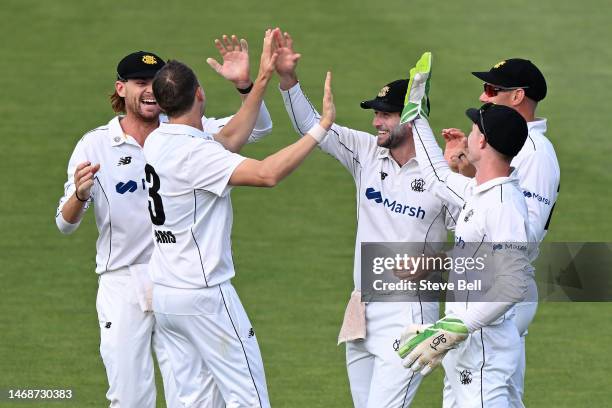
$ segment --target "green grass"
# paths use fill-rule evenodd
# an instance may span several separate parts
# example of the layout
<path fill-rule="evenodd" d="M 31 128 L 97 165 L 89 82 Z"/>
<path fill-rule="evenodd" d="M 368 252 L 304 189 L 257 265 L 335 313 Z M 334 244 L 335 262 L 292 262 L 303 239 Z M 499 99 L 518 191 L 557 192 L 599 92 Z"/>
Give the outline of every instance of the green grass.
<path fill-rule="evenodd" d="M 445 2 L 404 1 L 374 2 L 361 1 L 249 2 L 143 2 L 3 0 L 2 6 L 0 77 L 0 129 L 5 147 L 0 150 L 0 340 L 0 388 L 73 388 L 77 399 L 73 403 L 19 404 L 15 406 L 52 406 L 99 407 L 105 405 L 106 377 L 98 352 L 98 331 L 95 310 L 96 277 L 93 271 L 95 228 L 90 214 L 76 235 L 61 237 L 53 220 L 70 153 L 83 132 L 107 122 L 112 115 L 107 99 L 113 85 L 115 64 L 125 53 L 147 48 L 167 58 L 177 58 L 195 67 L 209 99 L 208 114 L 215 116 L 230 114 L 240 105 L 237 93 L 205 64 L 205 57 L 217 55 L 212 40 L 222 33 L 236 33 L 249 39 L 254 74 L 265 27 L 278 25 L 291 32 L 303 57 L 299 69 L 302 84 L 319 107 L 325 70 L 332 69 L 339 123 L 368 131 L 372 113 L 361 110 L 357 103 L 376 94 L 383 84 L 407 74 L 408 68 L 425 49 L 435 53 L 431 121 L 435 130 L 450 126 L 469 127 L 462 111 L 476 105 L 481 83 L 468 72 L 487 68 L 504 57 L 520 56 L 532 59 L 546 74 L 550 92 L 538 112 L 549 119 L 549 131 L 562 167 L 562 189 L 547 240 L 554 241 L 612 241 L 610 213 L 612 175 L 608 170 L 612 148 L 609 132 L 609 94 L 612 87 L 612 51 L 606 42 L 612 35 L 608 19 L 612 6 L 606 1 L 519 0 L 505 5 L 484 0 Z M 350 175 L 333 160 L 318 151 L 289 179 L 274 190 L 238 189 L 232 194 L 235 212 L 234 251 L 238 274 L 234 282 L 256 328 L 263 353 L 272 404 L 277 407 L 351 407 L 344 360 L 344 347 L 336 347 L 336 337 L 350 289 L 355 226 L 354 186 Z M 608 369 L 611 358 L 610 304 L 543 303 L 528 335 L 526 404 L 535 407 L 606 406 L 611 398 Z M 277 90 L 273 84 L 265 97 L 276 127 L 271 137 L 245 150 L 245 154 L 260 158 L 295 139 Z M 415 407 L 441 407 L 441 371 L 424 380 Z"/>

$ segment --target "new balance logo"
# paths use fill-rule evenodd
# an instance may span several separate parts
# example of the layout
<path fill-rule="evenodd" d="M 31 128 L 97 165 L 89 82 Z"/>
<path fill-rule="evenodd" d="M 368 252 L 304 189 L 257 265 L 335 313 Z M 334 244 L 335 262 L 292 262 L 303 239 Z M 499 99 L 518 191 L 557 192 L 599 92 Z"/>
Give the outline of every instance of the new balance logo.
<path fill-rule="evenodd" d="M 176 238 L 172 232 L 170 231 L 166 231 L 154 230 L 154 232 L 156 239 L 157 243 L 172 243 L 172 244 L 176 243 Z"/>
<path fill-rule="evenodd" d="M 118 163 L 117 166 L 126 165 L 130 164 L 131 162 L 132 157 L 130 156 L 125 156 L 127 157 L 122 157 L 120 158 Z"/>
<path fill-rule="evenodd" d="M 131 180 L 126 183 L 120 182 L 116 184 L 116 192 L 120 194 L 124 194 L 127 192 L 133 193 L 137 190 L 138 186 L 136 182 L 132 180 Z"/>
<path fill-rule="evenodd" d="M 392 201 L 386 198 L 383 198 L 381 192 L 377 191 L 373 188 L 366 188 L 365 194 L 368 200 L 373 200 L 378 204 L 382 203 L 384 207 L 388 210 L 392 212 L 422 219 L 424 219 L 426 214 L 425 210 L 420 207 L 414 207 L 396 202 L 396 200 Z"/>

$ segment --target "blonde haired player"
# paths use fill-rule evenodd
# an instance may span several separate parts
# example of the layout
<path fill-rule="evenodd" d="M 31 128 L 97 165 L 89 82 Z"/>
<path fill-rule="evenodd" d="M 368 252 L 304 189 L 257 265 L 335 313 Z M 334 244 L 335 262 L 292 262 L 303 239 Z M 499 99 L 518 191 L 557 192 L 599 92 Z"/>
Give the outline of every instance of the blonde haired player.
<path fill-rule="evenodd" d="M 152 86 L 153 75 L 166 64 L 157 54 L 140 50 L 126 56 L 118 63 L 115 91 L 111 98 L 111 104 L 118 115 L 108 123 L 85 134 L 77 144 L 69 161 L 64 193 L 60 200 L 55 221 L 61 233 L 70 234 L 77 229 L 87 209 L 92 205 L 99 234 L 96 245 L 96 272 L 99 276 L 96 306 L 100 328 L 100 352 L 106 370 L 109 387 L 106 395 L 111 407 L 133 408 L 154 408 L 156 397 L 152 352 L 154 350 L 162 375 L 167 406 L 179 407 L 173 375 L 166 355 L 155 332 L 155 322 L 151 307 L 151 283 L 146 269 L 152 252 L 151 222 L 147 211 L 148 194 L 144 184 L 144 158 L 142 147 L 150 133 L 166 119 L 153 95 Z M 223 59 L 223 65 L 209 61 L 214 69 L 237 87 L 244 100 L 247 96 L 251 83 L 246 40 L 239 41 L 235 36 L 225 37 L 214 42 Z M 208 137 L 214 137 L 232 151 L 238 151 L 246 141 L 253 142 L 270 133 L 272 125 L 266 106 L 262 104 L 256 119 L 242 123 L 241 130 L 228 134 L 219 132 L 231 118 L 200 118 Z M 219 396 L 210 376 L 203 370 L 194 380 L 203 386 L 199 399 L 204 403 L 218 407 Z"/>

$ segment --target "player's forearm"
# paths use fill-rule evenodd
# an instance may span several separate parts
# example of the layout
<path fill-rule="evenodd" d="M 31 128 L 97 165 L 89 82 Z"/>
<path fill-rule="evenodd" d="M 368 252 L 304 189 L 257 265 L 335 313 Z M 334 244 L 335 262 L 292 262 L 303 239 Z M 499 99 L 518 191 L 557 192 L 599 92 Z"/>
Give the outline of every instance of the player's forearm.
<path fill-rule="evenodd" d="M 85 203 L 80 201 L 73 194 L 58 211 L 56 218 L 56 223 L 59 229 L 62 233 L 69 234 L 76 230 L 83 216 L 85 208 Z"/>
<path fill-rule="evenodd" d="M 291 86 L 286 90 L 283 89 L 281 84 L 281 92 L 286 110 L 294 128 L 300 136 L 304 135 L 317 121 L 320 115 L 308 100 L 297 82 Z"/>
<path fill-rule="evenodd" d="M 442 151 L 435 138 L 428 122 L 422 118 L 417 118 L 413 123 L 413 127 L 412 131 L 414 140 L 417 160 L 424 176 L 426 185 L 430 185 L 436 183 L 444 182 L 447 176 L 451 171 L 445 159 Z"/>
<path fill-rule="evenodd" d="M 280 88 L 282 91 L 286 91 L 295 86 L 298 82 L 297 74 L 295 72 L 291 74 L 287 74 L 280 77 Z"/>
<path fill-rule="evenodd" d="M 268 75 L 261 75 L 255 82 L 251 91 L 238 112 L 214 138 L 225 146 L 229 150 L 236 153 L 246 143 L 254 128 L 260 109 L 262 101 L 270 76 Z"/>
<path fill-rule="evenodd" d="M 510 310 L 511 307 L 520 302 L 527 300 L 527 296 L 529 284 L 533 278 L 530 274 L 530 269 L 524 254 L 520 254 L 516 256 L 512 255 L 508 257 L 502 262 L 496 262 L 492 270 L 496 275 L 493 285 L 485 294 L 476 301 L 470 304 L 469 309 L 464 312 L 460 317 L 464 322 L 471 333 L 494 322 Z"/>
<path fill-rule="evenodd" d="M 255 125 L 253 130 L 251 134 L 247 139 L 247 143 L 254 143 L 258 141 L 272 132 L 273 125 L 271 117 L 264 101 L 262 101 Z"/>
<path fill-rule="evenodd" d="M 317 141 L 308 134 L 293 144 L 286 147 L 274 154 L 262 160 L 261 165 L 259 170 L 261 178 L 267 181 L 266 185 L 271 186 L 275 186 L 286 177 L 301 164 L 308 155 L 317 145 Z"/>

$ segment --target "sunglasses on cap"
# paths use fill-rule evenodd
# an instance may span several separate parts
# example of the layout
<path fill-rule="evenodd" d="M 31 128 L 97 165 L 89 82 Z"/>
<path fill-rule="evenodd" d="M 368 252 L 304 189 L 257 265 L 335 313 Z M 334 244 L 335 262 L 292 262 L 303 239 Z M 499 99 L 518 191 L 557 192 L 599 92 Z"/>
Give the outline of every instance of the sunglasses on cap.
<path fill-rule="evenodd" d="M 480 125 L 482 133 L 486 141 L 488 142 L 488 138 L 486 134 L 484 123 L 484 112 L 490 108 L 490 107 L 496 105 L 493 103 L 487 103 L 484 105 L 479 109 Z"/>
<path fill-rule="evenodd" d="M 528 86 L 510 87 L 503 87 L 497 86 L 487 83 L 483 83 L 483 89 L 486 96 L 491 97 L 497 96 L 499 92 L 506 92 L 519 89 L 524 89 L 529 88 Z"/>

